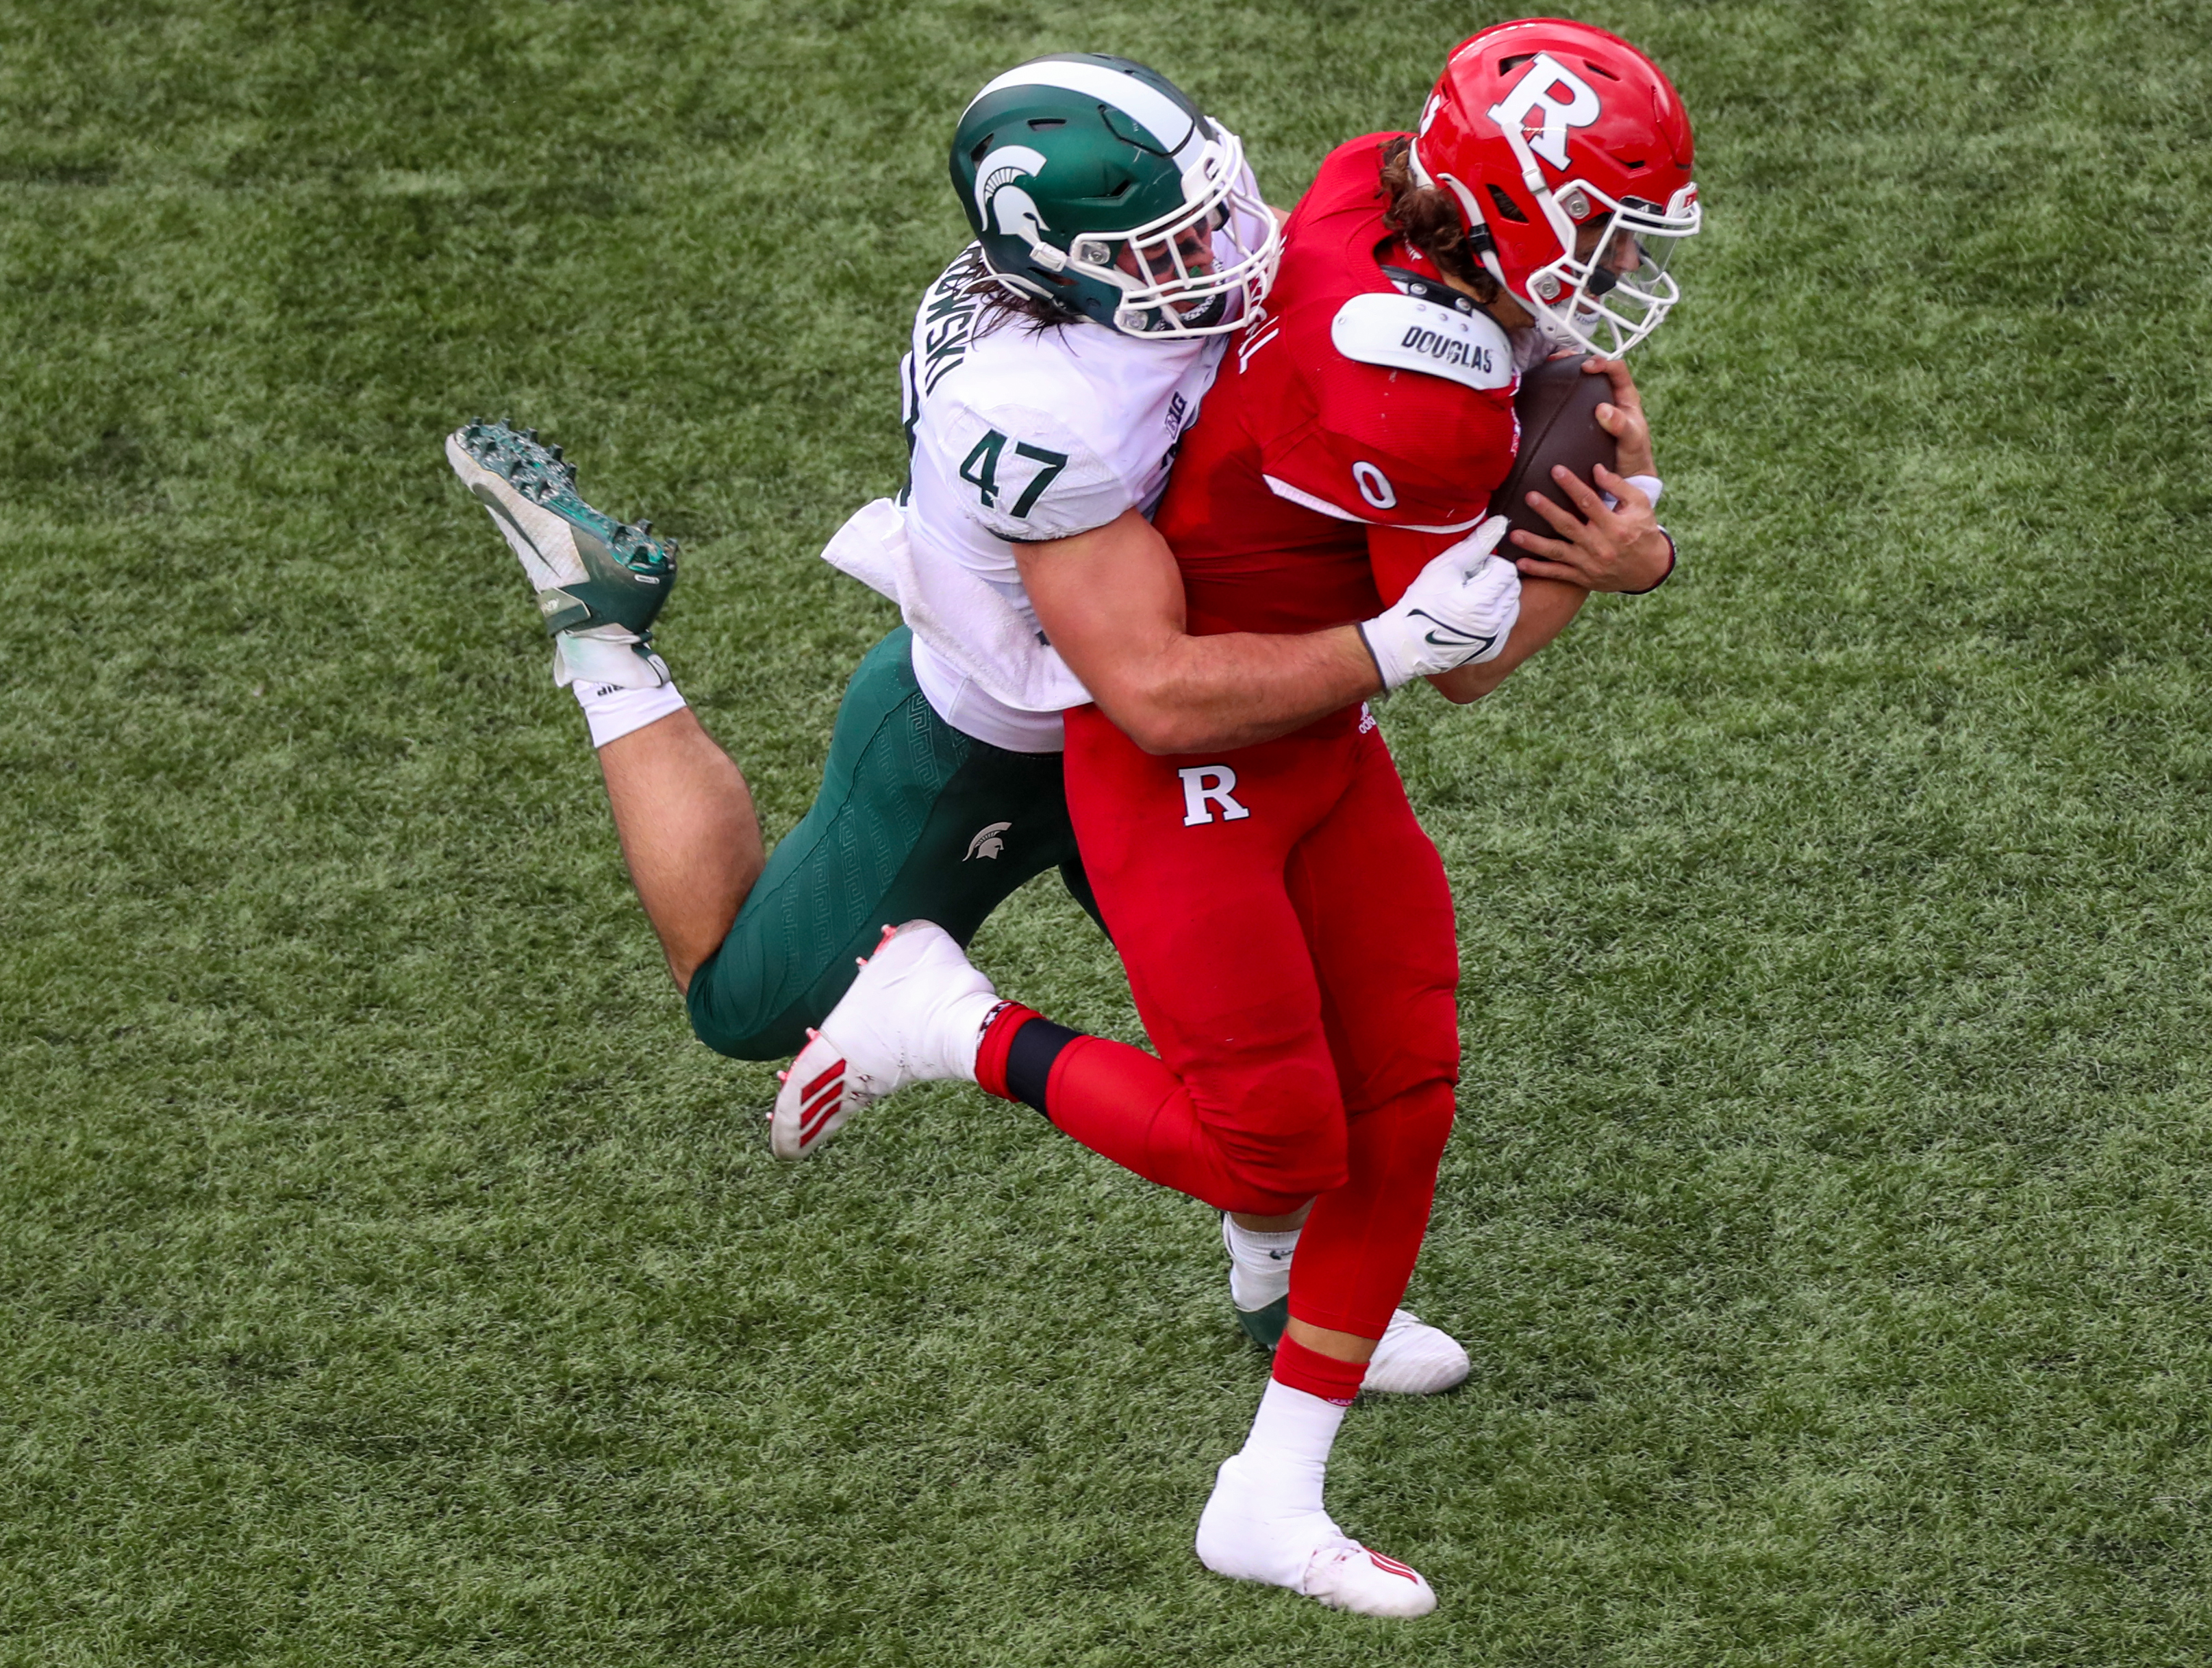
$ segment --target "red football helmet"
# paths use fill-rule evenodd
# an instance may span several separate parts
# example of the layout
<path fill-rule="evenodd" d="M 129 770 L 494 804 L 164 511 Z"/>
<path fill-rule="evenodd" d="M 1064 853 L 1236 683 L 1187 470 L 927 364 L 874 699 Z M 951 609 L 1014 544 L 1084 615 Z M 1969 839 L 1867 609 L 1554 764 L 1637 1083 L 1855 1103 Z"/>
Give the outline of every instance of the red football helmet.
<path fill-rule="evenodd" d="M 1449 189 L 1458 200 L 1472 246 L 1490 275 L 1534 312 L 1547 336 L 1590 352 L 1618 357 L 1652 332 L 1680 296 L 1666 267 L 1674 244 L 1700 229 L 1691 125 L 1678 93 L 1657 67 L 1627 42 L 1596 27 L 1564 20 L 1536 19 L 1504 23 L 1482 31 L 1455 47 L 1423 112 L 1410 161 L 1417 184 Z"/>

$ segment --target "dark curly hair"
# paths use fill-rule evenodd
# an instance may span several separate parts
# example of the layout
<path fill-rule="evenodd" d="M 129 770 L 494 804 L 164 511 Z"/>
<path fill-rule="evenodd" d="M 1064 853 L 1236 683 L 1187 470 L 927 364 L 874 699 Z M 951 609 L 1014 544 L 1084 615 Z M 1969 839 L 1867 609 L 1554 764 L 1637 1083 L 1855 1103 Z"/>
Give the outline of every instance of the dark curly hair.
<path fill-rule="evenodd" d="M 980 336 L 1009 324 L 1018 323 L 1033 334 L 1081 321 L 1083 315 L 1070 307 L 1044 298 L 1015 291 L 1000 281 L 984 263 L 979 246 L 970 245 L 954 264 L 952 274 L 966 281 L 962 295 L 980 303 L 975 333 Z"/>
<path fill-rule="evenodd" d="M 1412 173 L 1410 137 L 1400 136 L 1383 144 L 1381 184 L 1389 200 L 1384 222 L 1413 247 L 1423 253 L 1446 276 L 1470 287 L 1479 302 L 1486 305 L 1498 295 L 1498 284 L 1480 265 L 1464 228 L 1456 197 L 1443 189 L 1418 185 Z"/>

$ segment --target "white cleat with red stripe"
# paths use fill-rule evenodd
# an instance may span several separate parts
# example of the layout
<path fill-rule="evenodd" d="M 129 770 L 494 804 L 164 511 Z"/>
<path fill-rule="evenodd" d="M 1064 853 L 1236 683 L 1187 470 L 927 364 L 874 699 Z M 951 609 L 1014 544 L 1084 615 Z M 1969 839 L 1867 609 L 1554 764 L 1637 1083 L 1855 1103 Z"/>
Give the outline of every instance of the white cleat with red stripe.
<path fill-rule="evenodd" d="M 1395 1310 L 1382 1339 L 1379 1341 L 1361 1386 L 1363 1392 L 1432 1396 L 1455 1388 L 1470 1376 L 1471 1361 L 1465 1349 L 1445 1331 L 1423 1322 L 1405 1309 Z"/>
<path fill-rule="evenodd" d="M 1435 1592 L 1419 1573 L 1346 1537 L 1325 1511 L 1286 1506 L 1282 1492 L 1252 1475 L 1249 1458 L 1240 1453 L 1224 1462 L 1199 1525 L 1195 1550 L 1206 1568 L 1224 1576 L 1283 1586 L 1337 1609 L 1374 1616 L 1409 1618 L 1426 1615 L 1437 1606 Z"/>
<path fill-rule="evenodd" d="M 853 1113 L 914 1082 L 975 1079 L 975 1063 L 984 1024 L 1000 1004 L 990 980 L 969 963 L 957 942 L 932 922 L 915 921 L 886 930 L 874 955 L 860 960 L 860 972 L 785 1074 L 769 1119 L 772 1149 L 779 1158 L 804 1157 L 834 1136 Z"/>
<path fill-rule="evenodd" d="M 1426 1580 L 1413 1569 L 1347 1538 L 1340 1538 L 1316 1550 L 1309 1563 L 1302 1591 L 1328 1606 L 1369 1616 L 1409 1618 L 1427 1614 L 1436 1607 L 1436 1596 Z"/>

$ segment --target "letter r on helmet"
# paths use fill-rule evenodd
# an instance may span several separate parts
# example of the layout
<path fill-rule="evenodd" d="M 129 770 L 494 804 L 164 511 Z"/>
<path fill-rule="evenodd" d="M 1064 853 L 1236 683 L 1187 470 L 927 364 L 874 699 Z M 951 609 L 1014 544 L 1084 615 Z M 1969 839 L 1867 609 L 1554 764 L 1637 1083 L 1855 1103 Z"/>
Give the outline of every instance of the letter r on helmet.
<path fill-rule="evenodd" d="M 1485 112 L 1499 128 L 1526 167 L 1531 151 L 1562 172 L 1568 167 L 1567 129 L 1592 125 L 1602 112 L 1596 91 L 1547 53 L 1538 53 L 1529 62 L 1522 76 L 1501 100 Z M 1532 136 L 1527 130 L 1533 116 L 1539 121 L 1540 130 Z"/>
<path fill-rule="evenodd" d="M 1224 764 L 1180 768 L 1178 773 L 1182 784 L 1186 814 L 1182 822 L 1186 828 L 1215 822 L 1212 807 L 1218 805 L 1223 822 L 1249 818 L 1250 811 L 1231 796 L 1237 785 L 1236 773 Z"/>

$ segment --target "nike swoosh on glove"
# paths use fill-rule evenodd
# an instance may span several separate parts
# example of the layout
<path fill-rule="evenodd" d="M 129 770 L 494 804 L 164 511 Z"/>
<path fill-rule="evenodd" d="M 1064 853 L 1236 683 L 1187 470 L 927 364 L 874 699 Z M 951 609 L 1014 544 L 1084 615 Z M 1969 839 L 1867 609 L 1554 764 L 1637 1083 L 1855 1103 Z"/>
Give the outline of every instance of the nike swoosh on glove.
<path fill-rule="evenodd" d="M 1432 676 L 1493 659 L 1502 652 L 1519 612 L 1522 579 L 1515 564 L 1493 554 L 1508 528 L 1506 517 L 1488 518 L 1469 536 L 1431 559 L 1395 605 L 1358 627 L 1387 690 L 1397 688 L 1417 676 Z"/>

